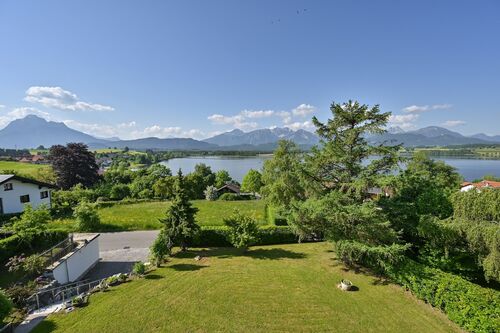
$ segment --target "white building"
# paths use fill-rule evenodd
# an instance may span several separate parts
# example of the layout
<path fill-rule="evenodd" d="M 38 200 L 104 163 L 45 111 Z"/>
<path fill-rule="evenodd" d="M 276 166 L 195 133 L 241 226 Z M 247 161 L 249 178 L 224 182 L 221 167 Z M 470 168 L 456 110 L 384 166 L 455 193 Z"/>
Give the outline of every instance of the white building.
<path fill-rule="evenodd" d="M 51 205 L 51 189 L 55 187 L 49 184 L 11 174 L 0 175 L 0 214 L 10 214 L 23 212 L 24 208 L 24 205 L 28 204 L 35 208 L 44 203 L 49 209 Z"/>

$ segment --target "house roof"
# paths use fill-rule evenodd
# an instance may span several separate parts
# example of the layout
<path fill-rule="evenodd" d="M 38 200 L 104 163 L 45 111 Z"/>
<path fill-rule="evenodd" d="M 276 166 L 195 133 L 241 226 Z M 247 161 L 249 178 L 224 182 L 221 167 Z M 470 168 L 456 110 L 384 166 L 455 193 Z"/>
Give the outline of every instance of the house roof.
<path fill-rule="evenodd" d="M 496 181 L 484 180 L 483 181 L 475 183 L 467 182 L 463 182 L 461 186 L 462 187 L 469 186 L 471 185 L 477 188 L 483 188 L 487 187 L 496 188 L 500 188 L 500 182 Z"/>
<path fill-rule="evenodd" d="M 217 189 L 217 191 L 221 191 L 222 189 L 226 188 L 234 192 L 239 193 L 240 191 L 240 187 L 237 185 L 233 183 L 228 183 L 221 187 L 222 188 Z"/>
<path fill-rule="evenodd" d="M 51 188 L 55 188 L 57 187 L 52 184 L 42 182 L 32 179 L 12 174 L 0 174 L 0 185 L 10 180 L 17 180 L 26 183 L 30 183 L 35 184 L 39 186 L 42 186 Z"/>

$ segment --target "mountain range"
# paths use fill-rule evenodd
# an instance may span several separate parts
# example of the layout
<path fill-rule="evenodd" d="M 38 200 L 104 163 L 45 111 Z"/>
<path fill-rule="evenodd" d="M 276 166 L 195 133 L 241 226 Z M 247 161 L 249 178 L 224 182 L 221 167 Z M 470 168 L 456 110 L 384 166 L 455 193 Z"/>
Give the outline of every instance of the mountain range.
<path fill-rule="evenodd" d="M 300 129 L 295 131 L 286 127 L 282 128 L 260 129 L 246 132 L 236 129 L 201 141 L 190 138 L 159 138 L 153 137 L 130 140 L 122 140 L 118 138 L 98 138 L 68 127 L 64 123 L 49 121 L 34 115 L 29 115 L 24 118 L 14 120 L 0 131 L 0 148 L 34 148 L 40 146 L 49 147 L 55 144 L 65 144 L 71 142 L 83 142 L 93 148 L 100 148 L 113 147 L 122 148 L 127 147 L 138 150 L 152 149 L 159 150 L 214 150 L 271 151 L 275 149 L 279 140 L 284 139 L 290 140 L 298 144 L 302 149 L 307 149 L 319 142 L 317 135 L 308 131 Z M 431 126 L 412 131 L 405 131 L 398 127 L 390 127 L 385 134 L 367 136 L 367 140 L 373 144 L 384 142 L 399 144 L 409 147 L 422 146 L 443 146 L 473 144 L 483 144 L 500 143 L 500 135 L 490 136 L 483 134 L 468 136 L 437 126 Z"/>

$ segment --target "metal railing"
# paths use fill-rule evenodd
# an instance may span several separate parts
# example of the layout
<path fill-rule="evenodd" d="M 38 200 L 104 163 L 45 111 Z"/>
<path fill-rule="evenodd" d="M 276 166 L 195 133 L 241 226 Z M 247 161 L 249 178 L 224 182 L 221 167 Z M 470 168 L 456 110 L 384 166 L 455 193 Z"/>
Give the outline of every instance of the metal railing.
<path fill-rule="evenodd" d="M 67 238 L 40 254 L 39 253 L 39 257 L 45 258 L 46 265 L 47 267 L 51 265 L 55 262 L 59 260 L 67 254 L 69 253 L 75 248 L 75 244 L 73 240 L 73 236 L 71 233 Z"/>
<path fill-rule="evenodd" d="M 31 296 L 26 301 L 28 310 L 32 311 L 58 303 L 62 303 L 71 299 L 76 296 L 90 291 L 97 286 L 101 285 L 102 281 L 106 280 L 107 278 L 91 281 L 86 280 L 44 290 L 40 290 Z"/>

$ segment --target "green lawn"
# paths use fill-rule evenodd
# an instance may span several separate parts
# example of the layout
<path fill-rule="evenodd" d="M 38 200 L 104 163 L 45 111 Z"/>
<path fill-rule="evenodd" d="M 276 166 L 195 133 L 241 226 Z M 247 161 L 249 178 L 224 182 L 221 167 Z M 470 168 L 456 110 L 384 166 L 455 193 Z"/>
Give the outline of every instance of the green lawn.
<path fill-rule="evenodd" d="M 10 161 L 0 161 L 0 173 L 3 171 L 8 171 L 13 170 L 17 172 L 21 175 L 23 175 L 35 177 L 37 176 L 37 172 L 39 169 L 46 168 L 50 168 L 50 166 L 48 165 L 33 164 L 29 163 L 25 163 Z"/>
<path fill-rule="evenodd" d="M 222 248 L 193 251 L 171 260 L 166 266 L 151 273 L 144 279 L 134 281 L 112 288 L 109 292 L 92 295 L 88 306 L 67 314 L 56 314 L 49 317 L 35 329 L 34 333 L 53 332 L 406 332 L 461 332 L 442 313 L 419 301 L 397 286 L 384 283 L 372 276 L 345 270 L 344 266 L 336 262 L 329 243 L 306 243 L 300 244 L 258 247 L 253 248 L 246 254 L 231 248 Z M 343 278 L 350 279 L 357 288 L 351 292 L 343 292 L 335 286 Z M 197 254 L 204 258 L 200 262 L 192 259 Z"/>
<path fill-rule="evenodd" d="M 165 216 L 165 211 L 171 202 L 142 202 L 144 203 L 126 204 L 118 204 L 111 207 L 103 208 L 99 209 L 99 213 L 103 226 L 102 231 L 121 230 L 149 230 L 158 229 L 162 226 L 158 219 Z M 223 225 L 223 218 L 230 215 L 236 209 L 246 215 L 250 216 L 257 220 L 260 224 L 266 224 L 265 217 L 265 206 L 263 200 L 237 201 L 215 201 L 197 200 L 192 202 L 195 207 L 199 209 L 196 218 L 199 225 L 212 226 Z M 62 228 L 72 230 L 74 226 L 74 219 L 63 219 L 51 223 L 51 227 Z"/>

